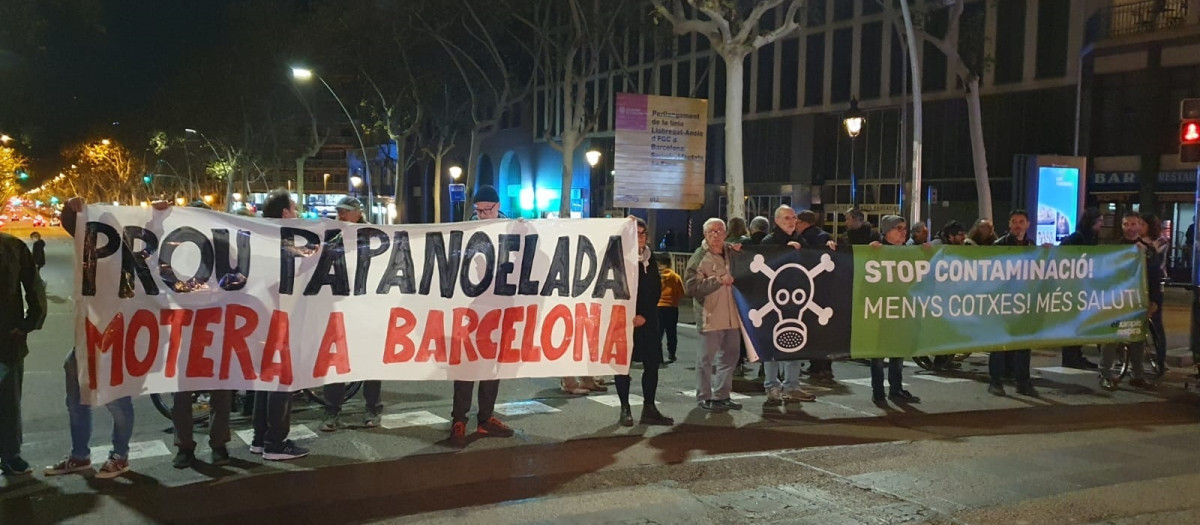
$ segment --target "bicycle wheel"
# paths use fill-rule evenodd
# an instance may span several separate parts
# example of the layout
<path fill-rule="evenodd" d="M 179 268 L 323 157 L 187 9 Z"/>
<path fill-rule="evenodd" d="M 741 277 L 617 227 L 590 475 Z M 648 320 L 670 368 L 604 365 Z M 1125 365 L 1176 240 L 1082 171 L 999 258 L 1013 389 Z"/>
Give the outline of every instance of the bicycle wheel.
<path fill-rule="evenodd" d="M 211 397 L 208 391 L 191 392 L 193 422 L 200 423 L 209 419 L 211 415 Z M 163 393 L 159 394 L 151 394 L 151 399 L 158 412 L 168 419 L 173 419 L 173 413 L 174 393 Z"/>
<path fill-rule="evenodd" d="M 1149 331 L 1144 350 L 1145 359 L 1148 365 L 1146 370 L 1153 374 L 1153 378 L 1161 378 L 1165 372 L 1164 368 L 1157 358 L 1157 349 L 1161 343 L 1158 332 L 1155 328 L 1153 321 L 1148 323 Z"/>
<path fill-rule="evenodd" d="M 323 388 L 315 388 L 313 389 L 304 389 L 303 391 L 306 397 L 312 402 L 318 404 L 323 407 L 328 407 L 328 402 L 324 399 Z M 345 393 L 342 402 L 348 401 L 361 389 L 362 385 L 361 381 L 346 383 Z"/>
<path fill-rule="evenodd" d="M 914 363 L 915 363 L 923 369 L 926 370 L 934 370 L 933 362 L 933 358 L 926 356 L 914 356 L 912 359 Z"/>
<path fill-rule="evenodd" d="M 1114 352 L 1114 359 L 1110 367 L 1106 370 L 1102 367 L 1100 371 L 1102 375 L 1105 375 L 1110 378 L 1114 384 L 1118 383 L 1129 374 L 1129 345 L 1125 343 L 1118 343 Z"/>

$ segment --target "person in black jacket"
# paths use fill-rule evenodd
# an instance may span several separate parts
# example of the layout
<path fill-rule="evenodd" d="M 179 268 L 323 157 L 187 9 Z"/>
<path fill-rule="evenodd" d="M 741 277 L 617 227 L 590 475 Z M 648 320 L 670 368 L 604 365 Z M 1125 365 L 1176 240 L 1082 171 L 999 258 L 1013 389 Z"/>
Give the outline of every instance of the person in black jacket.
<path fill-rule="evenodd" d="M 782 361 L 764 360 L 763 365 L 764 375 L 764 388 L 767 393 L 767 404 L 778 405 L 789 399 L 806 402 L 815 401 L 815 396 L 799 387 L 800 362 L 795 360 Z M 789 246 L 798 250 L 802 247 L 800 236 L 796 230 L 797 214 L 790 206 L 782 205 L 774 211 L 775 224 L 770 233 L 765 236 L 761 244 L 765 246 Z M 781 367 L 784 377 L 782 388 L 779 378 Z"/>
<path fill-rule="evenodd" d="M 1099 211 L 1093 208 L 1088 208 L 1082 215 L 1076 225 L 1076 231 L 1065 238 L 1059 244 L 1064 246 L 1073 245 L 1093 246 L 1099 244 L 1099 234 L 1103 227 L 1103 220 Z M 1069 346 L 1062 349 L 1062 366 L 1066 368 L 1089 369 L 1095 369 L 1099 366 L 1082 355 L 1082 346 Z"/>
<path fill-rule="evenodd" d="M 32 232 L 29 237 L 33 240 L 32 251 L 33 262 L 39 271 L 45 266 L 46 262 L 45 249 L 46 243 L 39 232 Z"/>
<path fill-rule="evenodd" d="M 1032 385 L 1030 377 L 1031 350 L 1021 350 L 999 351 L 989 353 L 989 371 L 990 381 L 988 392 L 998 396 L 1006 396 L 1002 382 L 1006 371 L 1011 371 L 1016 381 L 1018 394 L 1037 398 L 1038 394 Z M 1009 233 L 1001 237 L 995 241 L 995 246 L 1033 246 L 1034 242 L 1029 237 L 1029 220 L 1027 212 L 1022 209 L 1017 209 L 1010 212 L 1009 223 Z"/>
<path fill-rule="evenodd" d="M 637 268 L 638 280 L 634 326 L 632 360 L 643 364 L 642 385 L 644 399 L 640 421 L 643 425 L 674 425 L 674 420 L 661 414 L 655 404 L 659 373 L 662 358 L 657 317 L 658 302 L 661 294 L 661 281 L 652 251 L 648 244 L 647 224 L 640 218 L 631 217 L 636 221 L 639 263 Z M 631 377 L 627 374 L 613 377 L 618 397 L 621 403 L 619 421 L 621 426 L 633 426 L 633 422 L 629 397 Z"/>
<path fill-rule="evenodd" d="M 864 212 L 857 208 L 852 208 L 846 212 L 845 224 L 847 229 L 844 240 L 848 245 L 867 245 L 873 242 L 880 242 L 882 239 L 882 230 L 876 231 L 869 222 L 866 221 Z"/>
<path fill-rule="evenodd" d="M 1154 317 L 1163 301 L 1163 292 L 1161 284 L 1162 271 L 1153 267 L 1155 252 L 1154 248 L 1143 240 L 1145 225 L 1143 218 L 1136 212 L 1130 211 L 1125 213 L 1122 219 L 1122 236 L 1117 244 L 1136 245 L 1146 260 L 1149 297 L 1150 302 L 1149 306 L 1148 317 Z M 1102 345 L 1100 368 L 1100 386 L 1107 390 L 1115 390 L 1117 386 L 1112 375 L 1112 366 L 1115 361 L 1117 345 L 1113 344 Z M 1154 385 L 1145 379 L 1143 359 L 1130 359 L 1131 375 L 1130 386 L 1142 389 L 1155 389 Z M 1128 356 L 1143 356 L 1145 341 L 1129 342 Z"/>
<path fill-rule="evenodd" d="M 903 388 L 903 365 L 904 357 L 888 358 L 886 364 L 884 358 L 874 358 L 870 359 L 872 394 L 873 400 L 876 405 L 881 406 L 889 399 L 902 404 L 920 403 L 920 398 Z M 907 223 L 904 218 L 896 215 L 887 215 L 881 218 L 880 229 L 881 240 L 872 242 L 870 246 L 877 248 L 884 246 L 903 246 L 908 237 Z M 885 367 L 889 393 L 885 397 L 884 390 Z"/>

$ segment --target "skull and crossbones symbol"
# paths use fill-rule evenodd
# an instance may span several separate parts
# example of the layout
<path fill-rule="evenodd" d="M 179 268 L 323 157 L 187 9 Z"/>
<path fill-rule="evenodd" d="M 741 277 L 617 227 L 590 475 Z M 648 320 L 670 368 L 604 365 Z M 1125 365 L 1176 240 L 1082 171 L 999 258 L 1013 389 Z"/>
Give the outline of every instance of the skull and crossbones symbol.
<path fill-rule="evenodd" d="M 813 312 L 821 325 L 827 325 L 833 314 L 833 310 L 816 304 L 813 300 L 814 278 L 822 273 L 834 271 L 835 265 L 829 253 L 822 254 L 819 264 L 810 269 L 796 263 L 788 263 L 775 270 L 767 265 L 762 254 L 756 254 L 750 264 L 750 270 L 768 277 L 769 302 L 764 306 L 749 312 L 748 316 L 755 327 L 761 327 L 765 316 L 771 313 L 778 314 L 779 320 L 773 331 L 773 340 L 780 351 L 791 353 L 801 350 L 807 343 L 807 326 L 803 319 L 805 312 Z"/>

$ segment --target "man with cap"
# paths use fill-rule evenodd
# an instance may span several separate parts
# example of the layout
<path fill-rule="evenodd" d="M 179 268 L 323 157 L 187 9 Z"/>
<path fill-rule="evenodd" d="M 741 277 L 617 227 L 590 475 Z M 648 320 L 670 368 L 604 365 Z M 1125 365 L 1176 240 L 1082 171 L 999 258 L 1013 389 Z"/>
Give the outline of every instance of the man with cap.
<path fill-rule="evenodd" d="M 902 376 L 903 366 L 903 357 L 888 358 L 887 369 L 887 380 L 889 384 L 889 392 L 885 398 L 884 391 L 884 358 L 871 358 L 871 364 L 873 400 L 876 404 L 884 404 L 888 398 L 899 403 L 917 403 L 921 400 L 903 388 Z M 880 232 L 881 239 L 870 243 L 871 247 L 892 246 L 903 246 L 908 238 L 908 231 L 907 224 L 904 218 L 896 215 L 885 215 L 880 222 Z"/>
<path fill-rule="evenodd" d="M 479 381 L 478 395 L 477 430 L 476 434 L 480 437 L 510 437 L 515 434 L 512 429 L 494 417 L 494 407 L 498 395 L 499 379 Z M 461 448 L 467 444 L 466 430 L 467 416 L 472 404 L 472 396 L 475 390 L 475 382 L 455 380 L 453 388 L 452 429 L 448 442 L 454 447 Z M 499 196 L 495 188 L 489 185 L 482 185 L 476 191 L 474 198 L 474 213 L 471 220 L 485 220 L 503 218 L 499 203 Z"/>
<path fill-rule="evenodd" d="M 340 420 L 340 412 L 345 399 L 345 383 L 325 384 L 323 391 L 325 402 L 325 417 L 319 429 L 327 433 L 348 427 Z M 382 409 L 381 398 L 381 380 L 365 380 L 363 384 L 363 392 L 366 405 L 366 412 L 363 425 L 368 428 L 378 427 L 380 421 Z M 337 220 L 341 222 L 353 224 L 367 224 L 363 214 L 363 206 L 360 200 L 354 197 L 348 196 L 342 198 L 336 206 Z M 341 244 L 340 235 L 332 241 L 334 245 Z"/>

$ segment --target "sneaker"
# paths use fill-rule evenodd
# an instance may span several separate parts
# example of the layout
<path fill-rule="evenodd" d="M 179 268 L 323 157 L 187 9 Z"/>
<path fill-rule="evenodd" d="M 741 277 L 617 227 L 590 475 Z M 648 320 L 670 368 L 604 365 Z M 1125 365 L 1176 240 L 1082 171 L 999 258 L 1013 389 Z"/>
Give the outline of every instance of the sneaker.
<path fill-rule="evenodd" d="M 283 444 L 277 447 L 273 447 L 265 448 L 263 454 L 264 460 L 276 461 L 296 459 L 309 455 L 309 450 L 296 445 L 290 440 L 286 440 Z"/>
<path fill-rule="evenodd" d="M 803 402 L 816 402 L 816 396 L 799 388 L 795 388 L 784 393 L 784 397 L 789 400 L 793 400 Z"/>
<path fill-rule="evenodd" d="M 14 476 L 27 475 L 32 473 L 32 470 L 29 464 L 19 456 L 15 456 L 7 461 L 0 463 L 0 472 L 7 476 Z"/>
<path fill-rule="evenodd" d="M 894 401 L 908 403 L 920 403 L 920 398 L 910 393 L 909 391 L 901 389 L 901 390 L 894 391 L 889 394 L 889 398 Z"/>
<path fill-rule="evenodd" d="M 461 448 L 465 447 L 467 443 L 466 432 L 466 421 L 455 421 L 452 425 L 451 432 L 448 441 L 450 445 L 457 448 Z"/>
<path fill-rule="evenodd" d="M 117 477 L 129 471 L 130 469 L 128 460 L 114 455 L 109 458 L 95 474 L 95 478 L 105 479 L 109 479 Z"/>
<path fill-rule="evenodd" d="M 379 412 L 368 411 L 364 417 L 364 427 L 369 428 L 375 428 L 380 426 L 381 417 L 381 413 Z"/>
<path fill-rule="evenodd" d="M 767 390 L 767 398 L 764 404 L 771 406 L 777 406 L 783 403 L 782 395 L 781 394 L 780 389 L 776 387 L 772 387 Z"/>
<path fill-rule="evenodd" d="M 212 456 L 211 461 L 212 465 L 217 466 L 226 465 L 230 463 L 230 454 L 227 448 L 223 446 L 219 447 L 214 447 L 212 450 Z"/>
<path fill-rule="evenodd" d="M 1101 376 L 1099 381 L 1101 388 L 1106 390 L 1113 391 L 1117 390 L 1117 386 L 1112 380 L 1105 376 Z"/>
<path fill-rule="evenodd" d="M 478 422 L 477 433 L 483 437 L 511 437 L 515 434 L 514 430 L 503 423 L 493 416 L 485 421 Z"/>
<path fill-rule="evenodd" d="M 260 455 L 264 453 L 264 448 L 262 444 L 250 444 L 249 450 L 251 454 Z"/>
<path fill-rule="evenodd" d="M 172 462 L 172 466 L 177 469 L 185 469 L 190 468 L 195 460 L 194 450 L 179 449 Z"/>
<path fill-rule="evenodd" d="M 340 415 L 329 415 L 327 414 L 319 428 L 322 432 L 331 432 L 347 428 L 345 424 L 340 421 Z"/>
<path fill-rule="evenodd" d="M 56 464 L 45 468 L 43 472 L 45 476 L 54 476 L 72 473 L 92 470 L 92 465 L 89 459 L 76 459 L 68 456 L 67 458 Z"/>
<path fill-rule="evenodd" d="M 722 407 L 727 410 L 740 410 L 744 407 L 739 403 L 735 402 L 730 399 L 725 399 L 721 400 L 716 400 L 711 402 L 718 406 Z"/>
<path fill-rule="evenodd" d="M 987 392 L 996 396 L 1006 396 L 1006 392 L 1002 384 L 998 383 L 990 383 L 987 389 Z"/>
<path fill-rule="evenodd" d="M 704 400 L 698 402 L 698 405 L 701 409 L 712 412 L 724 412 L 728 410 L 726 408 L 717 404 L 712 400 Z"/>

